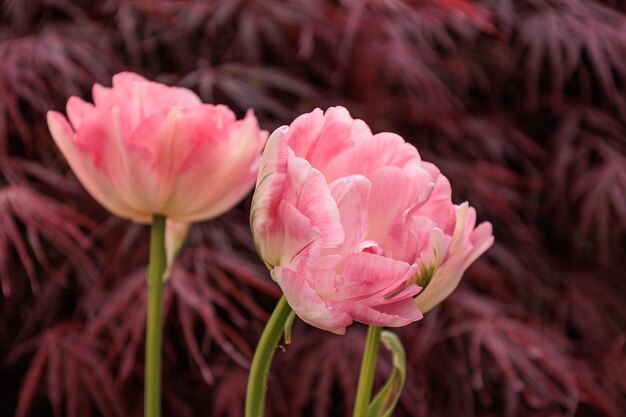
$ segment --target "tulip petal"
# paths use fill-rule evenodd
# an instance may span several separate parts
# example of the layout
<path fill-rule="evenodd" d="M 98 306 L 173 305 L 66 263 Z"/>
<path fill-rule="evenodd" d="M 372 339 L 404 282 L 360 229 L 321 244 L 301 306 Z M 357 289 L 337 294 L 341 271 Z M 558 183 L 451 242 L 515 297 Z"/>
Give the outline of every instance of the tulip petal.
<path fill-rule="evenodd" d="M 173 87 L 150 81 L 144 82 L 137 82 L 132 85 L 133 93 L 137 98 L 141 106 L 141 115 L 145 118 L 162 111 L 166 109 L 202 106 L 202 101 L 195 93 L 188 89 L 179 87 Z M 235 121 L 235 117 L 233 113 L 232 116 L 226 123 L 231 123 Z"/>
<path fill-rule="evenodd" d="M 400 219 L 392 225 L 385 239 L 381 244 L 387 256 L 412 264 L 416 259 L 419 254 L 428 244 L 432 230 L 436 227 L 433 221 L 429 218 L 421 216 L 417 217 L 412 216 L 404 219 Z"/>
<path fill-rule="evenodd" d="M 353 119 L 345 107 L 331 107 L 324 113 L 318 109 L 297 118 L 290 127 L 288 134 L 288 142 L 290 147 L 294 152 L 296 156 L 306 159 L 314 167 L 324 173 L 329 162 L 337 155 L 354 146 L 356 142 L 371 137 L 372 133 L 366 123 L 358 119 Z"/>
<path fill-rule="evenodd" d="M 260 167 L 257 179 L 255 192 L 252 199 L 250 219 L 254 237 L 257 247 L 262 251 L 261 256 L 264 256 L 263 243 L 266 239 L 267 228 L 276 221 L 278 214 L 278 208 L 283 192 L 287 176 L 287 155 L 288 151 L 285 134 L 287 127 L 282 127 L 275 130 L 269 138 L 261 158 Z"/>
<path fill-rule="evenodd" d="M 353 253 L 347 256 L 345 262 L 342 274 L 343 278 L 343 284 L 332 298 L 336 300 L 341 299 L 361 300 L 375 296 L 385 294 L 391 291 L 407 281 L 410 276 L 411 266 L 407 263 L 365 252 Z"/>
<path fill-rule="evenodd" d="M 312 225 L 320 230 L 324 247 L 335 247 L 343 243 L 345 236 L 340 220 L 339 211 L 330 191 L 329 187 L 322 174 L 304 159 L 293 156 L 288 159 L 287 174 L 287 180 L 284 198 L 291 202 L 310 220 Z"/>
<path fill-rule="evenodd" d="M 376 310 L 387 315 L 399 317 L 408 322 L 412 322 L 420 320 L 423 318 L 422 312 L 418 309 L 412 296 L 404 298 L 402 298 L 392 303 L 386 303 L 386 304 L 373 307 Z M 412 293 L 416 290 L 412 289 L 406 293 Z"/>
<path fill-rule="evenodd" d="M 329 306 L 313 289 L 303 275 L 291 269 L 283 267 L 277 267 L 272 272 L 272 277 L 280 286 L 290 306 L 302 320 L 318 328 L 338 334 L 345 334 L 345 327 L 351 324 L 352 320 L 349 315 L 342 311 Z"/>
<path fill-rule="evenodd" d="M 185 88 L 173 87 L 150 81 L 137 74 L 129 72 L 123 72 L 113 76 L 113 88 L 108 89 L 97 85 L 93 88 L 94 101 L 98 107 L 105 111 L 109 111 L 115 107 L 120 108 L 120 135 L 123 142 L 127 141 L 133 134 L 136 128 L 146 119 L 158 113 L 178 108 L 191 107 L 201 105 L 201 101 L 195 93 Z"/>
<path fill-rule="evenodd" d="M 60 113 L 51 111 L 47 115 L 47 121 L 52 136 L 73 171 L 81 183 L 96 200 L 109 211 L 121 217 L 133 219 L 140 222 L 151 222 L 151 216 L 136 210 L 128 205 L 121 197 L 106 174 L 94 163 L 91 154 L 85 154 L 82 149 L 78 147 L 74 140 L 74 134 L 67 120 Z"/>
<path fill-rule="evenodd" d="M 452 193 L 451 187 L 447 178 L 432 164 L 423 162 L 423 167 L 429 171 L 434 181 L 434 187 L 427 201 L 411 214 L 417 216 L 429 217 L 438 227 L 448 234 L 452 234 L 454 230 L 454 226 L 456 219 L 456 213 L 451 199 Z"/>
<path fill-rule="evenodd" d="M 332 294 L 335 294 L 338 290 L 338 277 L 334 268 L 317 268 L 312 282 L 312 286 L 316 292 L 320 297 L 327 298 L 332 298 Z"/>
<path fill-rule="evenodd" d="M 168 209 L 172 212 L 183 213 L 187 219 L 208 219 L 218 216 L 236 205 L 252 188 L 256 179 L 260 161 L 260 153 L 267 136 L 266 132 L 260 130 L 256 119 L 250 111 L 243 120 L 225 123 L 225 112 L 232 114 L 226 107 L 205 105 L 183 109 L 183 136 L 187 137 L 189 150 L 176 172 L 171 201 L 175 204 Z M 189 194 L 190 189 L 198 189 L 198 195 Z M 211 119 L 215 126 L 211 126 Z"/>
<path fill-rule="evenodd" d="M 307 251 L 316 240 L 321 247 L 321 234 L 318 228 L 313 226 L 308 218 L 287 201 L 282 201 L 279 207 L 279 217 L 278 222 L 283 228 L 282 246 L 274 250 L 268 249 L 268 253 L 279 253 L 281 257 L 277 265 L 286 266 L 299 271 L 313 271 L 319 255 L 319 246 L 317 249 L 318 253 L 313 257 L 305 255 L 310 255 Z"/>
<path fill-rule="evenodd" d="M 340 247 L 332 250 L 334 254 L 345 256 L 349 253 L 354 252 L 358 244 L 365 239 L 368 232 L 368 216 L 367 207 L 371 185 L 368 179 L 360 175 L 356 175 L 339 179 L 330 184 L 331 194 L 337 206 L 339 212 L 340 220 L 345 236 L 343 243 Z"/>
<path fill-rule="evenodd" d="M 465 203 L 456 208 L 457 214 L 456 226 L 448 252 L 448 257 L 439 268 L 437 268 L 427 287 L 417 296 L 416 303 L 419 309 L 424 313 L 428 311 L 448 297 L 458 285 L 466 269 L 481 255 L 492 246 L 494 240 L 490 223 L 484 223 L 474 230 L 476 211 Z"/>
<path fill-rule="evenodd" d="M 377 308 L 370 307 L 353 301 L 337 302 L 330 301 L 331 306 L 338 310 L 342 310 L 350 317 L 354 320 L 369 325 L 391 327 L 401 327 L 421 319 L 423 317 L 421 312 L 417 308 L 413 299 L 406 299 L 394 304 L 390 304 Z"/>
<path fill-rule="evenodd" d="M 123 148 L 127 158 L 126 169 L 117 170 L 113 175 L 120 174 L 119 183 L 128 183 L 128 192 L 135 195 L 126 197 L 131 201 L 137 197 L 151 212 L 171 216 L 167 209 L 167 204 L 171 194 L 172 187 L 182 160 L 190 150 L 184 139 L 179 143 L 175 144 L 176 139 L 181 139 L 182 121 L 181 109 L 173 109 L 164 111 L 143 120 L 137 127 L 130 138 L 124 143 Z"/>
<path fill-rule="evenodd" d="M 388 166 L 379 169 L 374 173 L 370 175 L 371 187 L 368 209 L 369 227 L 367 239 L 379 242 L 384 240 L 394 222 L 398 221 L 406 208 L 410 195 L 411 184 L 407 175 L 402 169 L 392 166 Z"/>
<path fill-rule="evenodd" d="M 112 79 L 112 87 L 118 90 L 122 90 L 126 88 L 130 89 L 132 85 L 137 82 L 148 82 L 148 80 L 139 74 L 127 71 L 123 71 L 114 75 Z"/>
<path fill-rule="evenodd" d="M 299 157 L 306 158 L 311 148 L 318 140 L 324 124 L 324 112 L 318 108 L 311 112 L 298 116 L 291 124 L 288 129 L 284 130 L 286 142 L 291 150 Z"/>
<path fill-rule="evenodd" d="M 94 106 L 77 97 L 73 96 L 68 100 L 66 108 L 67 115 L 70 122 L 75 131 L 79 129 L 83 118 L 94 110 Z"/>
<path fill-rule="evenodd" d="M 136 211 L 150 217 L 154 214 L 166 214 L 160 212 L 158 202 L 158 178 L 152 171 L 153 162 L 151 155 L 140 148 L 131 146 L 121 137 L 121 119 L 120 108 L 116 106 L 112 108 L 99 107 L 82 119 L 80 128 L 76 133 L 76 140 L 81 149 L 92 156 L 94 162 L 102 171 L 106 173 L 112 185 L 125 203 Z M 167 126 L 171 119 L 163 118 L 162 125 Z"/>
<path fill-rule="evenodd" d="M 331 182 L 338 178 L 358 174 L 367 176 L 382 167 L 391 166 L 401 168 L 405 167 L 411 163 L 419 162 L 420 158 L 416 149 L 410 144 L 406 143 L 402 137 L 392 133 L 380 133 L 364 140 L 358 141 L 355 146 L 339 154 L 329 162 L 324 172 L 327 180 Z"/>
<path fill-rule="evenodd" d="M 110 93 L 112 88 L 108 88 L 96 83 L 92 89 L 92 97 L 93 101 L 96 106 L 103 105 L 109 98 Z"/>

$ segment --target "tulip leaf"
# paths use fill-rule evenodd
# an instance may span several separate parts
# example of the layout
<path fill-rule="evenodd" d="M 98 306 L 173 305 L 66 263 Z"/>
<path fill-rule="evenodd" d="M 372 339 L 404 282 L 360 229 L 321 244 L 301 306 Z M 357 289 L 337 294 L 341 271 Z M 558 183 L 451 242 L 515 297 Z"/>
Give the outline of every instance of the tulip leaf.
<path fill-rule="evenodd" d="M 284 326 L 284 340 L 286 345 L 287 345 L 291 344 L 292 340 L 292 327 L 296 316 L 295 312 L 291 311 L 291 312 L 287 318 L 287 319 Z"/>
<path fill-rule="evenodd" d="M 397 335 L 389 331 L 383 331 L 381 337 L 381 341 L 387 349 L 391 351 L 392 355 L 394 369 L 389 379 L 370 403 L 368 411 L 368 417 L 390 417 L 399 399 L 406 379 L 406 354 L 401 342 Z"/>

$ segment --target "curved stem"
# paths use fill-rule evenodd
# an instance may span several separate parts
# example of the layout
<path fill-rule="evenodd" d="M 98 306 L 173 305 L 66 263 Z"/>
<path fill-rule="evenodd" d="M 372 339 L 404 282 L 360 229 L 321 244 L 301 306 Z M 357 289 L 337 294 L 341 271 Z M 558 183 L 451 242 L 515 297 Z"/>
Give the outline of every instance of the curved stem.
<path fill-rule="evenodd" d="M 148 297 L 145 354 L 144 408 L 144 417 L 160 417 L 161 362 L 162 318 L 163 288 L 163 277 L 166 267 L 165 232 L 166 217 L 158 215 L 154 215 L 152 224 L 150 250 L 150 257 L 148 273 Z"/>
<path fill-rule="evenodd" d="M 279 300 L 261 336 L 254 355 L 252 363 L 248 382 L 245 411 L 245 417 L 262 417 L 264 414 L 264 409 L 267 386 L 267 379 L 272 360 L 282 334 L 286 322 L 291 312 L 291 309 L 284 296 Z"/>
<path fill-rule="evenodd" d="M 374 326 L 369 326 L 367 336 L 365 348 L 360 373 L 354 409 L 353 417 L 366 417 L 371 398 L 380 343 L 382 327 Z"/>

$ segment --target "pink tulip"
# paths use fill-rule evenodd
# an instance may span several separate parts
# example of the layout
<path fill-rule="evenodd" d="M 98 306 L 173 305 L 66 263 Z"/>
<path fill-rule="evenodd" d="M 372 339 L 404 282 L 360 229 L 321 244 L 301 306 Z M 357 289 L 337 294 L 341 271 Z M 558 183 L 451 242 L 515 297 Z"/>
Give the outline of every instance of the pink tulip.
<path fill-rule="evenodd" d="M 370 325 L 397 327 L 419 320 L 425 311 L 443 300 L 457 285 L 465 269 L 493 243 L 491 225 L 485 222 L 475 229 L 475 211 L 466 205 L 452 205 L 450 184 L 435 166 L 421 160 L 415 148 L 393 133 L 373 134 L 363 121 L 352 119 L 345 107 L 334 107 L 324 113 L 319 109 L 299 117 L 288 127 L 279 128 L 271 135 L 263 155 L 251 212 L 251 223 L 258 251 L 284 293 L 289 304 L 302 320 L 314 326 L 340 334 L 355 320 Z"/>
<path fill-rule="evenodd" d="M 71 97 L 66 105 L 69 121 L 58 112 L 49 112 L 47 118 L 52 135 L 77 177 L 92 196 L 109 211 L 121 217 L 148 224 L 155 214 L 165 215 L 172 221 L 191 222 L 216 217 L 238 203 L 252 188 L 257 173 L 261 150 L 267 137 L 266 132 L 260 130 L 256 119 L 250 111 L 243 120 L 237 120 L 232 111 L 225 106 L 205 104 L 190 90 L 167 86 L 147 80 L 136 74 L 126 72 L 113 76 L 113 88 L 106 88 L 96 84 L 93 89 L 94 104 L 88 103 L 77 97 Z"/>

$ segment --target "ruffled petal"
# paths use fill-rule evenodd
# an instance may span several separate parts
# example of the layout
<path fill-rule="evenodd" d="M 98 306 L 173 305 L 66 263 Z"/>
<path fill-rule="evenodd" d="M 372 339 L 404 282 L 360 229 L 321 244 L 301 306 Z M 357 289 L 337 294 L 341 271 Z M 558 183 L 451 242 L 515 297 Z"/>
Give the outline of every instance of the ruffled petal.
<path fill-rule="evenodd" d="M 401 318 L 405 323 L 400 322 L 400 326 L 423 319 L 423 315 L 417 307 L 412 296 L 410 297 L 402 298 L 386 304 L 373 307 L 376 310 L 384 314 Z M 416 289 L 408 288 L 406 293 L 413 293 Z"/>
<path fill-rule="evenodd" d="M 456 221 L 456 214 L 452 200 L 452 192 L 450 184 L 447 178 L 432 164 L 423 162 L 422 166 L 429 171 L 434 181 L 434 187 L 427 201 L 411 214 L 417 216 L 429 217 L 441 230 L 448 234 L 452 234 L 454 230 L 454 226 Z"/>
<path fill-rule="evenodd" d="M 411 185 L 408 176 L 402 169 L 392 166 L 388 166 L 379 169 L 369 177 L 371 184 L 371 189 L 368 207 L 369 227 L 367 239 L 378 242 L 384 240 L 390 229 L 393 224 L 401 220 L 402 215 L 406 209 Z"/>
<path fill-rule="evenodd" d="M 465 203 L 456 207 L 457 217 L 455 230 L 448 251 L 448 256 L 440 267 L 435 270 L 434 274 L 426 288 L 417 296 L 416 301 L 418 308 L 424 313 L 428 311 L 448 297 L 458 285 L 466 269 L 481 255 L 492 246 L 494 240 L 490 223 L 484 223 L 474 230 L 476 216 L 475 211 Z"/>
<path fill-rule="evenodd" d="M 369 325 L 391 327 L 399 327 L 407 325 L 422 318 L 422 314 L 417 308 L 413 299 L 406 299 L 394 304 L 390 304 L 377 308 L 372 307 L 352 301 L 338 302 L 329 302 L 334 309 L 343 311 L 354 320 Z"/>
<path fill-rule="evenodd" d="M 268 268 L 278 265 L 282 240 L 278 242 L 278 237 L 282 236 L 282 226 L 278 222 L 278 208 L 283 194 L 287 176 L 287 154 L 288 150 L 284 133 L 288 127 L 283 127 L 274 131 L 268 140 L 261 158 L 255 191 L 253 195 L 250 213 L 250 221 L 253 236 L 257 250 Z"/>
<path fill-rule="evenodd" d="M 280 243 L 280 247 L 275 250 L 269 249 L 268 254 L 275 253 L 281 257 L 276 265 L 289 267 L 295 270 L 301 271 L 306 270 L 308 276 L 313 275 L 313 271 L 316 267 L 322 238 L 319 229 L 312 225 L 310 219 L 297 210 L 292 204 L 283 200 L 279 206 L 279 212 L 278 223 L 282 229 L 282 238 L 275 241 Z M 316 241 L 318 245 L 315 249 L 315 253 L 311 253 L 311 247 Z"/>
<path fill-rule="evenodd" d="M 350 254 L 346 257 L 344 267 L 342 273 L 343 283 L 339 290 L 332 298 L 336 300 L 341 299 L 360 300 L 373 297 L 386 295 L 407 282 L 411 275 L 411 265 L 404 262 L 364 252 Z"/>
<path fill-rule="evenodd" d="M 362 120 L 353 119 L 345 107 L 332 107 L 324 112 L 318 109 L 298 117 L 289 128 L 288 137 L 289 146 L 297 156 L 307 160 L 314 167 L 323 173 L 331 160 L 337 155 L 354 146 L 357 141 L 364 140 L 372 136 L 370 129 Z"/>
<path fill-rule="evenodd" d="M 302 320 L 315 327 L 332 332 L 336 334 L 345 334 L 345 327 L 352 323 L 351 317 L 343 311 L 334 308 L 325 301 L 316 293 L 302 274 L 288 268 L 279 267 L 272 270 L 272 277 L 280 286 L 289 304 L 294 311 Z"/>
<path fill-rule="evenodd" d="M 382 167 L 391 166 L 403 168 L 410 164 L 421 161 L 419 155 L 416 149 L 410 144 L 406 143 L 402 137 L 392 133 L 380 133 L 364 140 L 358 141 L 355 146 L 339 154 L 329 162 L 324 172 L 328 181 L 331 182 L 338 178 L 358 174 L 367 176 Z"/>
<path fill-rule="evenodd" d="M 287 181 L 283 198 L 295 205 L 301 213 L 310 219 L 312 225 L 320 230 L 322 237 L 322 243 L 324 247 L 335 247 L 343 243 L 345 236 L 340 220 L 339 211 L 330 191 L 329 187 L 322 174 L 302 158 L 292 156 L 288 158 Z"/>
<path fill-rule="evenodd" d="M 330 184 L 331 194 L 337 206 L 340 216 L 340 220 L 345 236 L 343 243 L 340 247 L 332 249 L 332 253 L 345 257 L 348 253 L 354 252 L 358 244 L 365 239 L 368 232 L 368 216 L 367 207 L 371 185 L 369 180 L 362 176 L 356 175 L 339 179 Z"/>
<path fill-rule="evenodd" d="M 394 223 L 381 244 L 386 256 L 406 262 L 411 264 L 415 262 L 419 254 L 427 245 L 432 231 L 436 226 L 432 220 L 426 217 L 418 216 L 420 217 L 408 217 L 401 219 Z"/>

